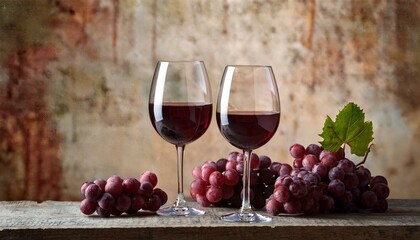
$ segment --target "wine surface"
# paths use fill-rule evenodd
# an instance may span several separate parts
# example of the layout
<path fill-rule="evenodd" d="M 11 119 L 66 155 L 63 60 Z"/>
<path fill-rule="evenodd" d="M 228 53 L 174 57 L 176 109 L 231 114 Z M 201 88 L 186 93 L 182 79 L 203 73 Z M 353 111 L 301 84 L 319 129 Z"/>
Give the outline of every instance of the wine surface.
<path fill-rule="evenodd" d="M 280 120 L 280 112 L 267 111 L 245 112 L 246 111 L 236 112 L 232 111 L 225 114 L 218 112 L 216 113 L 217 123 L 222 134 L 231 144 L 241 149 L 250 150 L 256 149 L 262 146 L 269 141 L 276 131 Z"/>
<path fill-rule="evenodd" d="M 212 104 L 210 103 L 163 102 L 165 103 L 157 105 L 159 104 L 149 103 L 149 115 L 154 128 L 162 138 L 171 143 L 177 145 L 184 145 L 197 139 L 204 134 L 210 124 L 212 115 Z"/>

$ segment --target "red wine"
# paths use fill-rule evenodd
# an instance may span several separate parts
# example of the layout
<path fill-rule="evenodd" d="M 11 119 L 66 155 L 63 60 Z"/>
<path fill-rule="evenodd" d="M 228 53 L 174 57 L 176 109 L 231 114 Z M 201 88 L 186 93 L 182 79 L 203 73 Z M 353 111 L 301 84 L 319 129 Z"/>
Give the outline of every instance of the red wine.
<path fill-rule="evenodd" d="M 164 102 L 161 106 L 153 103 L 149 103 L 149 115 L 154 128 L 159 133 L 162 138 L 171 143 L 177 145 L 184 145 L 197 139 L 204 134 L 208 127 L 209 127 L 212 115 L 212 103 L 197 103 L 175 102 Z"/>
<path fill-rule="evenodd" d="M 247 150 L 251 150 L 259 148 L 269 141 L 276 131 L 280 120 L 280 113 L 271 111 L 243 112 L 244 111 L 239 112 L 231 111 L 226 114 L 216 113 L 217 123 L 222 134 L 231 144 L 241 149 Z"/>

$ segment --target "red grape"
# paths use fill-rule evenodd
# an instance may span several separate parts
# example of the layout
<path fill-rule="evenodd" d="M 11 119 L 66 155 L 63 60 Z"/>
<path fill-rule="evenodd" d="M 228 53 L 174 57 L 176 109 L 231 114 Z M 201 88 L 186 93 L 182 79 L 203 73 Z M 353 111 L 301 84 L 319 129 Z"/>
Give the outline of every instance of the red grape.
<path fill-rule="evenodd" d="M 326 177 L 328 174 L 328 169 L 324 164 L 320 163 L 316 163 L 312 169 L 312 172 L 317 174 L 322 178 Z"/>
<path fill-rule="evenodd" d="M 259 177 L 257 172 L 255 171 L 257 170 L 251 170 L 250 175 L 250 185 L 252 186 L 256 184 L 257 184 Z"/>
<path fill-rule="evenodd" d="M 309 144 L 306 149 L 306 154 L 312 154 L 316 156 L 316 157 L 320 159 L 320 153 L 321 153 L 323 149 L 319 145 L 315 144 Z"/>
<path fill-rule="evenodd" d="M 244 160 L 244 154 L 242 153 L 238 153 L 236 156 L 236 161 L 239 162 L 243 162 Z"/>
<path fill-rule="evenodd" d="M 269 168 L 272 162 L 270 158 L 271 157 L 269 157 L 265 155 L 262 155 L 258 158 L 260 158 L 260 168 Z"/>
<path fill-rule="evenodd" d="M 346 158 L 345 157 L 345 152 L 344 148 L 340 147 L 338 151 L 336 153 L 335 151 L 336 157 L 338 160 Z"/>
<path fill-rule="evenodd" d="M 110 176 L 107 180 L 107 182 L 118 182 L 122 183 L 123 179 L 120 177 L 116 175 L 114 175 Z"/>
<path fill-rule="evenodd" d="M 377 203 L 378 199 L 376 195 L 373 191 L 368 190 L 368 191 L 363 192 L 361 195 L 361 200 L 362 206 L 366 208 L 370 208 L 374 207 Z"/>
<path fill-rule="evenodd" d="M 94 183 L 100 187 L 103 192 L 105 191 L 106 181 L 107 180 L 101 179 L 97 179 L 93 181 L 95 182 Z"/>
<path fill-rule="evenodd" d="M 274 176 L 273 172 L 270 170 L 266 168 L 264 168 L 259 170 L 259 174 L 258 176 L 261 181 L 265 184 L 270 184 L 270 183 L 272 180 Z"/>
<path fill-rule="evenodd" d="M 99 186 L 98 186 L 95 184 L 90 184 L 86 187 L 85 192 L 85 198 L 92 201 L 95 201 L 101 197 L 103 192 L 102 191 Z"/>
<path fill-rule="evenodd" d="M 266 204 L 266 210 L 269 214 L 274 216 L 284 212 L 283 204 L 281 203 L 280 203 L 273 198 L 271 199 L 269 199 Z"/>
<path fill-rule="evenodd" d="M 211 203 L 208 199 L 207 201 L 206 195 L 197 194 L 196 197 L 197 204 L 198 202 L 201 206 L 205 207 L 209 207 L 211 204 Z"/>
<path fill-rule="evenodd" d="M 330 194 L 334 197 L 339 197 L 344 194 L 345 190 L 345 186 L 343 182 L 342 181 L 337 179 L 333 179 L 328 185 L 328 190 Z"/>
<path fill-rule="evenodd" d="M 223 197 L 222 198 L 226 200 L 230 199 L 232 196 L 233 198 L 233 196 L 235 192 L 234 193 L 234 188 L 232 186 L 224 185 L 221 188 L 223 193 Z"/>
<path fill-rule="evenodd" d="M 201 179 L 202 174 L 201 170 L 201 166 L 197 166 L 193 168 L 192 175 L 194 179 Z"/>
<path fill-rule="evenodd" d="M 153 188 L 157 185 L 158 179 L 156 174 L 150 171 L 147 171 L 143 173 L 140 177 L 140 181 L 141 183 L 146 182 L 147 182 L 151 183 Z"/>
<path fill-rule="evenodd" d="M 87 187 L 91 184 L 93 184 L 93 182 L 85 181 L 87 182 L 84 182 L 81 186 L 80 191 L 83 196 L 85 196 L 85 191 Z"/>
<path fill-rule="evenodd" d="M 313 196 L 308 195 L 308 196 L 301 198 L 300 199 L 301 207 L 303 212 L 307 212 L 307 211 L 311 210 L 311 209 L 315 203 L 315 200 L 311 197 Z"/>
<path fill-rule="evenodd" d="M 224 176 L 221 172 L 217 171 L 214 171 L 209 177 L 209 183 L 213 186 L 217 187 L 221 187 L 224 183 L 225 179 L 224 180 Z"/>
<path fill-rule="evenodd" d="M 310 172 L 306 174 L 303 178 L 303 180 L 304 180 L 308 183 L 312 185 L 318 185 L 318 184 L 320 180 L 320 179 L 319 175 L 315 173 Z"/>
<path fill-rule="evenodd" d="M 256 195 L 263 195 L 265 188 L 265 184 L 260 182 L 256 184 L 251 186 L 251 188 Z"/>
<path fill-rule="evenodd" d="M 115 204 L 115 208 L 119 211 L 124 212 L 128 210 L 130 208 L 131 204 L 131 199 L 128 195 L 124 194 L 121 194 L 117 199 Z"/>
<path fill-rule="evenodd" d="M 217 171 L 217 163 L 213 161 L 206 161 L 202 166 L 202 168 L 207 167 L 215 168 Z"/>
<path fill-rule="evenodd" d="M 236 170 L 239 174 L 243 174 L 244 172 L 244 162 L 242 161 L 238 162 L 237 162 L 236 166 Z"/>
<path fill-rule="evenodd" d="M 223 197 L 223 192 L 221 188 L 212 186 L 207 190 L 206 194 L 206 198 L 209 202 L 214 203 L 216 203 L 220 201 Z"/>
<path fill-rule="evenodd" d="M 145 210 L 148 210 L 154 212 L 158 210 L 162 204 L 161 205 L 161 200 L 158 195 L 151 195 L 147 201 L 145 203 Z"/>
<path fill-rule="evenodd" d="M 360 199 L 361 193 L 360 189 L 356 187 L 357 188 L 354 188 L 350 190 L 353 196 L 353 201 L 357 204 L 361 203 L 360 202 Z"/>
<path fill-rule="evenodd" d="M 281 164 L 278 174 L 279 176 L 290 175 L 292 171 L 292 167 L 288 164 L 287 163 L 285 164 Z"/>
<path fill-rule="evenodd" d="M 283 176 L 280 178 L 281 184 L 287 187 L 289 187 L 292 182 L 293 182 L 293 178 L 290 176 L 287 175 Z"/>
<path fill-rule="evenodd" d="M 229 186 L 233 186 L 237 184 L 239 182 L 240 178 L 240 176 L 238 172 L 234 170 L 228 169 L 230 170 L 226 170 L 223 174 L 225 179 L 225 184 Z"/>
<path fill-rule="evenodd" d="M 274 188 L 275 189 L 273 184 L 270 184 L 266 186 L 263 193 L 266 198 L 266 199 L 270 197 L 274 192 Z"/>
<path fill-rule="evenodd" d="M 190 192 L 195 194 L 199 194 L 204 195 L 207 190 L 207 185 L 204 181 L 199 179 L 196 179 L 191 183 L 190 188 Z"/>
<path fill-rule="evenodd" d="M 212 173 L 217 170 L 217 167 L 216 167 L 212 165 L 205 165 L 207 166 L 203 166 L 201 170 L 202 176 L 201 175 L 202 180 L 206 181 L 204 182 L 209 182 L 209 178 Z"/>
<path fill-rule="evenodd" d="M 228 161 L 233 161 L 231 160 L 236 161 L 237 157 L 239 153 L 239 152 L 234 151 L 234 152 L 229 153 L 228 157 L 227 158 Z"/>
<path fill-rule="evenodd" d="M 219 159 L 216 163 L 217 167 L 217 171 L 222 172 L 226 170 L 226 165 L 228 161 L 227 159 L 223 158 Z"/>
<path fill-rule="evenodd" d="M 115 206 L 111 211 L 111 215 L 118 216 L 122 215 L 123 213 L 123 212 L 118 210 L 118 208 L 117 210 Z"/>
<path fill-rule="evenodd" d="M 376 176 L 372 178 L 371 177 L 370 186 L 373 187 L 378 183 L 385 183 L 383 184 L 388 185 L 388 183 L 385 177 L 384 177 L 380 175 Z"/>
<path fill-rule="evenodd" d="M 99 207 L 105 210 L 110 210 L 114 207 L 115 203 L 115 198 L 109 193 L 104 193 L 100 199 L 99 199 L 98 203 Z"/>
<path fill-rule="evenodd" d="M 139 193 L 134 194 L 131 198 L 131 209 L 135 212 L 136 212 L 144 207 L 145 202 L 145 198 L 142 194 L 138 192 Z"/>
<path fill-rule="evenodd" d="M 306 183 L 302 180 L 298 179 L 294 179 L 292 183 L 290 184 L 289 189 L 290 192 L 293 196 L 298 197 L 303 197 L 307 194 L 308 190 Z"/>
<path fill-rule="evenodd" d="M 237 163 L 236 160 L 229 160 L 226 164 L 226 170 L 235 170 L 236 172 L 236 167 Z"/>
<path fill-rule="evenodd" d="M 345 177 L 345 173 L 341 168 L 337 167 L 332 167 L 334 168 L 331 168 L 328 174 L 329 179 L 331 180 L 338 179 L 338 180 L 343 181 L 344 177 Z"/>
<path fill-rule="evenodd" d="M 289 187 L 283 186 L 285 185 L 280 185 L 279 187 L 274 190 L 273 196 L 275 200 L 281 203 L 284 203 L 288 201 L 290 197 L 291 194 L 288 188 Z"/>
<path fill-rule="evenodd" d="M 252 203 L 252 206 L 256 209 L 260 209 L 264 208 L 266 201 L 265 197 L 262 195 L 256 195 L 251 203 Z"/>
<path fill-rule="evenodd" d="M 311 171 L 313 167 L 317 162 L 318 164 L 318 159 L 315 155 L 311 154 L 308 154 L 304 156 L 302 160 L 302 165 L 305 170 L 310 171 Z"/>
<path fill-rule="evenodd" d="M 382 183 L 377 183 L 372 187 L 372 191 L 375 193 L 378 199 L 386 199 L 389 195 L 390 192 L 388 186 L 386 184 Z"/>
<path fill-rule="evenodd" d="M 253 153 L 251 153 L 251 158 L 249 162 L 250 164 L 251 169 L 254 170 L 258 169 L 260 165 L 260 160 L 257 154 Z"/>
<path fill-rule="evenodd" d="M 373 206 L 373 211 L 376 212 L 385 212 L 388 208 L 388 203 L 386 199 L 378 199 L 378 200 L 374 207 Z"/>
<path fill-rule="evenodd" d="M 160 199 L 161 201 L 161 205 L 163 205 L 167 202 L 168 198 L 168 195 L 163 190 L 159 188 L 155 188 L 153 192 L 153 195 L 157 195 Z"/>
<path fill-rule="evenodd" d="M 152 183 L 146 181 L 142 181 L 140 186 L 139 191 L 143 196 L 147 198 L 151 196 L 153 192 L 153 187 Z"/>
<path fill-rule="evenodd" d="M 341 204 L 344 205 L 350 204 L 353 200 L 353 195 L 351 191 L 347 190 L 348 191 L 345 191 L 343 195 L 342 195 L 337 199 L 339 199 Z"/>
<path fill-rule="evenodd" d="M 303 167 L 303 158 L 297 158 L 295 159 L 294 159 L 293 163 L 293 167 L 299 169 Z"/>
<path fill-rule="evenodd" d="M 128 194 L 135 194 L 138 190 L 139 192 L 140 183 L 137 179 L 133 178 L 129 178 L 124 180 L 123 181 L 122 185 L 123 189 L 123 193 L 124 192 Z"/>
<path fill-rule="evenodd" d="M 295 144 L 291 145 L 289 149 L 290 155 L 294 158 L 303 158 L 306 152 L 304 146 L 300 145 L 302 144 Z"/>
<path fill-rule="evenodd" d="M 298 169 L 298 171 L 296 175 L 294 175 L 298 178 L 303 179 L 306 174 L 308 174 L 308 171 L 307 171 L 303 169 Z"/>
<path fill-rule="evenodd" d="M 340 159 L 337 159 L 337 154 L 334 152 L 332 152 L 324 149 L 320 152 L 319 157 L 319 159 L 321 159 L 326 155 L 330 155 L 334 156 L 335 159 L 338 160 Z"/>
<path fill-rule="evenodd" d="M 359 187 L 364 187 L 368 185 L 371 179 L 371 175 L 370 171 L 366 168 L 362 166 L 358 168 L 357 168 L 355 172 L 358 177 L 359 181 Z"/>
<path fill-rule="evenodd" d="M 330 196 L 326 195 L 322 195 L 319 201 L 320 207 L 319 205 L 321 213 L 322 212 L 326 212 L 331 211 L 334 207 L 334 199 Z"/>
<path fill-rule="evenodd" d="M 344 177 L 343 182 L 345 184 L 345 188 L 349 190 L 351 190 L 357 187 L 359 182 L 359 180 L 356 174 L 354 173 L 346 173 Z"/>
<path fill-rule="evenodd" d="M 120 177 L 116 176 L 111 176 L 107 181 L 107 182 L 105 186 L 105 192 L 109 193 L 116 198 L 117 197 L 123 192 L 123 188 L 122 184 L 123 180 Z"/>
<path fill-rule="evenodd" d="M 273 172 L 273 173 L 278 174 L 282 164 L 281 164 L 277 162 L 272 162 L 269 169 Z"/>
<path fill-rule="evenodd" d="M 346 173 L 350 173 L 354 172 L 355 168 L 355 164 L 353 162 L 346 158 L 339 160 L 338 163 L 337 167 L 341 169 Z"/>
<path fill-rule="evenodd" d="M 98 206 L 97 201 L 87 200 L 89 199 L 83 199 L 80 204 L 80 209 L 82 213 L 86 215 L 90 215 L 94 213 L 96 210 L 97 204 Z"/>
<path fill-rule="evenodd" d="M 289 213 L 290 214 L 296 214 L 300 213 L 302 208 L 300 200 L 296 199 L 293 199 L 289 201 L 283 204 L 283 205 L 285 212 Z"/>
<path fill-rule="evenodd" d="M 321 153 L 320 158 L 321 163 L 327 167 L 329 169 L 333 168 L 334 167 L 338 164 L 337 160 L 334 154 L 325 150 L 324 149 Z M 326 151 L 325 155 L 323 155 L 321 154 L 325 152 Z"/>
<path fill-rule="evenodd" d="M 318 185 L 310 185 L 308 191 L 312 196 L 314 199 L 319 200 L 320 198 L 323 194 L 322 188 Z"/>
<path fill-rule="evenodd" d="M 96 209 L 97 214 L 101 217 L 105 217 L 105 218 L 110 216 L 111 214 L 112 209 L 104 209 L 98 206 Z"/>

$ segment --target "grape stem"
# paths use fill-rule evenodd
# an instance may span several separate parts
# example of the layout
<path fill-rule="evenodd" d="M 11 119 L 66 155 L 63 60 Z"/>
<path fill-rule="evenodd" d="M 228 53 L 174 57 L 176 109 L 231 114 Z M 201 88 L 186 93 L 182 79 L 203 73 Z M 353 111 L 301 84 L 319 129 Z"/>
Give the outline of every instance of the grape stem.
<path fill-rule="evenodd" d="M 368 155 L 370 152 L 370 150 L 373 144 L 371 144 L 368 148 L 368 149 L 365 155 L 363 160 L 356 165 L 356 167 L 358 167 L 366 162 Z"/>

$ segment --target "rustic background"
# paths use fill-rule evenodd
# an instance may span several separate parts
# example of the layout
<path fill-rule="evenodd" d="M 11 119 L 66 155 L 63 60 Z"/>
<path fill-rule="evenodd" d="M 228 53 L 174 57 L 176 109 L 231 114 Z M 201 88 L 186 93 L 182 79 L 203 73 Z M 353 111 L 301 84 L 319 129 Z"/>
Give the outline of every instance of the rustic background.
<path fill-rule="evenodd" d="M 159 186 L 169 192 L 171 200 L 175 198 L 175 148 L 162 140 L 154 131 L 149 120 L 147 109 L 149 86 L 157 60 L 203 60 L 207 67 L 215 99 L 223 67 L 228 64 L 261 64 L 272 65 L 279 85 L 282 104 L 281 124 L 274 138 L 255 153 L 268 155 L 275 161 L 292 163 L 287 148 L 296 141 L 305 145 L 322 140 L 318 137 L 327 114 L 333 117 L 348 101 L 354 101 L 365 110 L 366 118 L 373 121 L 375 144 L 367 164 L 373 174 L 386 176 L 389 180 L 392 198 L 420 198 L 420 42 L 420 1 L 362 0 L 310 0 L 306 1 L 226 0 L 167 0 L 0 0 L 0 200 L 30 199 L 41 201 L 47 199 L 72 200 L 80 199 L 79 188 L 82 182 L 117 174 L 123 177 L 137 176 L 145 170 L 155 171 L 159 177 Z M 207 160 L 216 160 L 235 150 L 221 137 L 214 118 L 210 128 L 202 138 L 188 146 L 186 152 L 186 186 L 191 180 L 191 168 Z M 362 159 L 351 157 L 356 163 Z"/>

